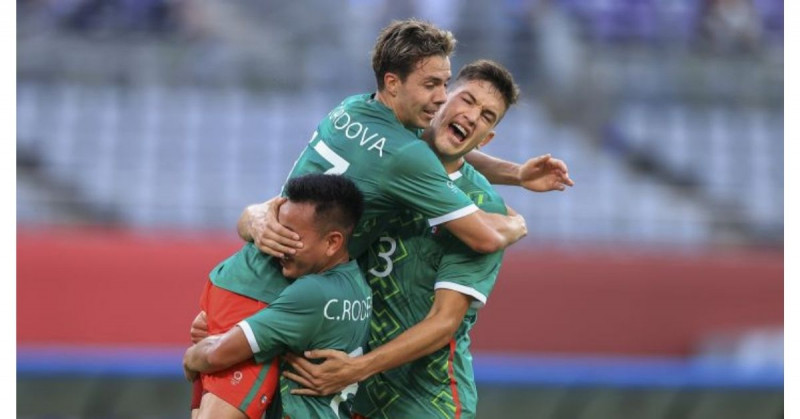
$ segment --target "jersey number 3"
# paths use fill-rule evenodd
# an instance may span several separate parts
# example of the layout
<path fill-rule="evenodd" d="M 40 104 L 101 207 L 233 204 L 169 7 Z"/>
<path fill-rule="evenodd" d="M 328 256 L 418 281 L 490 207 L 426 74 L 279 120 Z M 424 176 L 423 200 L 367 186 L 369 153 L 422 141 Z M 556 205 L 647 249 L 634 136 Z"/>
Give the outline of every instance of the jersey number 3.
<path fill-rule="evenodd" d="M 385 261 L 385 268 L 379 271 L 377 267 L 369 270 L 369 273 L 376 276 L 376 277 L 383 278 L 387 276 L 392 272 L 393 268 L 393 261 L 391 257 L 397 249 L 397 244 L 396 240 L 390 237 L 386 236 L 382 236 L 378 241 L 388 243 L 390 249 L 378 252 L 378 257 Z"/>

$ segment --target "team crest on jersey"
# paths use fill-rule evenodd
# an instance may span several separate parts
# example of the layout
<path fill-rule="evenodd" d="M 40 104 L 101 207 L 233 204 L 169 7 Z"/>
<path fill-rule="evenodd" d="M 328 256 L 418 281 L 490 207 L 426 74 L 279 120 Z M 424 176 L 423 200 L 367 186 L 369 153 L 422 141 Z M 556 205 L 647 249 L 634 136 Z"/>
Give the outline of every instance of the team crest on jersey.
<path fill-rule="evenodd" d="M 266 395 L 262 395 L 260 402 L 262 405 L 266 405 L 268 401 L 268 397 Z"/>
<path fill-rule="evenodd" d="M 235 371 L 231 380 L 231 384 L 233 385 L 237 385 L 240 384 L 243 377 L 243 373 L 240 371 Z"/>
<path fill-rule="evenodd" d="M 433 235 L 437 235 L 439 231 L 439 226 L 434 226 L 432 227 L 431 228 L 431 234 Z"/>

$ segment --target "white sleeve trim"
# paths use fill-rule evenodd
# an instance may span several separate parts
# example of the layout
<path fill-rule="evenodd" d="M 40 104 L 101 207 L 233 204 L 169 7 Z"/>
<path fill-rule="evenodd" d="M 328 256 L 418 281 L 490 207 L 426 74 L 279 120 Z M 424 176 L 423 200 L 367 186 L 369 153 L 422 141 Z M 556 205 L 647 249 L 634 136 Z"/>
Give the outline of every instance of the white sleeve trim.
<path fill-rule="evenodd" d="M 432 218 L 428 220 L 430 226 L 432 227 L 443 223 L 469 215 L 479 210 L 479 209 L 474 203 L 460 209 L 438 217 Z"/>
<path fill-rule="evenodd" d="M 441 289 L 449 289 L 469 296 L 475 299 L 471 302 L 470 307 L 475 308 L 482 308 L 486 303 L 487 297 L 480 292 L 470 287 L 463 285 L 455 283 L 449 282 L 436 282 L 434 286 L 434 290 Z"/>
<path fill-rule="evenodd" d="M 236 324 L 241 328 L 245 335 L 247 339 L 253 354 L 260 352 L 260 348 L 253 332 L 250 326 L 246 321 L 247 320 L 243 320 Z"/>

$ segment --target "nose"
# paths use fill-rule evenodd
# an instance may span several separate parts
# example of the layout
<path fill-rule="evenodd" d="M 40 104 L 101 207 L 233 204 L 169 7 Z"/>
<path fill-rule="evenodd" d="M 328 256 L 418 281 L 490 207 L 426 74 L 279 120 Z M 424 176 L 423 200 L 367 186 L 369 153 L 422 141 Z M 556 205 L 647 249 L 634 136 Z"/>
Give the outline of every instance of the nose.
<path fill-rule="evenodd" d="M 480 107 L 474 106 L 467 111 L 464 114 L 467 120 L 471 126 L 475 125 L 480 115 L 481 110 Z"/>
<path fill-rule="evenodd" d="M 440 106 L 446 102 L 447 96 L 446 87 L 443 85 L 436 88 L 434 93 L 433 102 L 435 105 Z"/>

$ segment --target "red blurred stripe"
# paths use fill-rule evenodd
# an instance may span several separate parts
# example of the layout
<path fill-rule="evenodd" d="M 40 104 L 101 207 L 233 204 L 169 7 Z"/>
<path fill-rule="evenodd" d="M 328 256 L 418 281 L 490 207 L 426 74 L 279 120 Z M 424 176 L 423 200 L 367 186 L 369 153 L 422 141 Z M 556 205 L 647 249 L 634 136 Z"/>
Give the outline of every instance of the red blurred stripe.
<path fill-rule="evenodd" d="M 682 355 L 691 352 L 693 343 L 711 331 L 783 324 L 783 252 L 744 251 L 691 254 L 668 252 L 633 252 L 629 249 L 553 251 L 525 248 L 508 251 L 498 282 L 472 334 L 475 351 Z M 144 234 L 102 230 L 19 230 L 17 237 L 17 343 L 34 344 L 181 345 L 189 341 L 189 325 L 198 310 L 198 300 L 207 274 L 216 264 L 241 246 L 234 234 L 183 235 L 175 233 Z"/>

